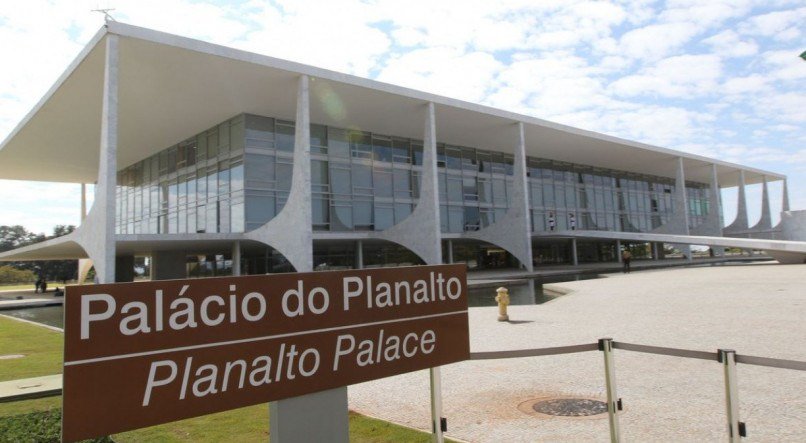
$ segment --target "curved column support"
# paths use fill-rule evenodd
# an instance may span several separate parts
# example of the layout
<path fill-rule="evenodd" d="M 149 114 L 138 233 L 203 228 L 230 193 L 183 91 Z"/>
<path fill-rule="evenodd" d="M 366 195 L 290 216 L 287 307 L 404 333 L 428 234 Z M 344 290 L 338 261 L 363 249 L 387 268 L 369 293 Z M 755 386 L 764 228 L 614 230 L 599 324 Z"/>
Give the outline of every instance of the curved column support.
<path fill-rule="evenodd" d="M 302 75 L 298 81 L 294 152 L 293 157 L 292 181 L 288 199 L 281 211 L 271 220 L 262 226 L 245 234 L 245 238 L 260 242 L 273 248 L 285 256 L 298 272 L 308 272 L 313 270 L 312 243 L 311 182 L 310 157 L 310 126 L 309 79 L 307 75 Z"/>
<path fill-rule="evenodd" d="M 671 234 L 681 234 L 688 235 L 689 231 L 688 212 L 686 190 L 685 183 L 685 174 L 682 156 L 676 159 L 676 174 L 674 196 L 674 210 L 672 215 L 667 223 L 651 231 L 652 233 Z"/>
<path fill-rule="evenodd" d="M 747 231 L 749 229 L 749 225 L 747 211 L 746 196 L 745 185 L 746 187 L 745 174 L 743 170 L 739 170 L 738 196 L 737 209 L 737 214 L 735 220 L 729 225 L 722 230 L 726 234 L 738 233 Z"/>
<path fill-rule="evenodd" d="M 768 184 L 766 176 L 763 177 L 762 192 L 762 197 L 761 216 L 758 222 L 748 230 L 756 232 L 768 232 L 772 229 L 771 212 L 769 199 Z"/>
<path fill-rule="evenodd" d="M 717 169 L 715 164 L 711 164 L 711 177 L 709 191 L 709 211 L 704 222 L 700 225 L 691 229 L 691 235 L 714 236 L 722 236 L 722 228 L 720 220 L 721 202 L 721 197 L 717 173 Z"/>
<path fill-rule="evenodd" d="M 504 249 L 516 257 L 529 272 L 533 271 L 533 264 L 531 243 L 530 220 L 528 197 L 528 180 L 526 172 L 525 138 L 523 124 L 519 122 L 516 126 L 518 143 L 515 153 L 513 172 L 513 194 L 511 204 L 502 220 L 496 220 L 493 224 L 478 231 L 465 233 L 464 237 L 485 241 L 496 245 Z"/>
<path fill-rule="evenodd" d="M 442 256 L 438 186 L 435 123 L 435 113 L 434 104 L 429 102 L 426 106 L 423 148 L 424 148 L 419 199 L 417 205 L 410 215 L 399 223 L 379 233 L 374 237 L 396 243 L 407 248 L 419 256 L 425 263 L 430 265 L 442 263 Z"/>
<path fill-rule="evenodd" d="M 779 232 L 783 230 L 784 220 L 785 213 L 790 211 L 789 196 L 788 192 L 787 179 L 783 179 L 782 202 L 782 210 L 781 219 L 777 225 L 773 229 Z"/>
<path fill-rule="evenodd" d="M 99 283 L 113 283 L 115 279 L 115 258 L 116 254 L 115 233 L 116 204 L 115 195 L 116 191 L 118 118 L 118 35 L 108 34 L 106 38 L 104 79 L 98 179 L 95 189 L 95 197 L 92 208 L 81 226 L 73 233 L 75 240 L 87 253 L 93 262 Z"/>

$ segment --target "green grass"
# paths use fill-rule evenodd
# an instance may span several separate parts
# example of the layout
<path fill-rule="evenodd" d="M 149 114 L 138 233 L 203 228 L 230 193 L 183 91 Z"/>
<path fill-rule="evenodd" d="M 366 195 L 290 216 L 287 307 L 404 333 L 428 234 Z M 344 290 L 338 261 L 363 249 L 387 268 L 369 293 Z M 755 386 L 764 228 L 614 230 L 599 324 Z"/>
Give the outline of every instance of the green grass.
<path fill-rule="evenodd" d="M 265 442 L 269 433 L 268 404 L 263 404 L 184 420 L 113 435 L 112 439 L 117 442 L 218 442 L 225 441 L 250 442 Z M 25 358 L 4 360 L 0 364 L 0 381 L 62 373 L 63 337 L 61 333 L 6 318 L 0 317 L 0 354 L 25 354 Z M 10 403 L 0 403 L 0 442 L 11 441 L 57 441 L 45 437 L 59 434 L 61 396 Z M 349 422 L 351 442 L 373 443 L 392 442 L 428 442 L 431 438 L 428 434 L 350 412 Z"/>

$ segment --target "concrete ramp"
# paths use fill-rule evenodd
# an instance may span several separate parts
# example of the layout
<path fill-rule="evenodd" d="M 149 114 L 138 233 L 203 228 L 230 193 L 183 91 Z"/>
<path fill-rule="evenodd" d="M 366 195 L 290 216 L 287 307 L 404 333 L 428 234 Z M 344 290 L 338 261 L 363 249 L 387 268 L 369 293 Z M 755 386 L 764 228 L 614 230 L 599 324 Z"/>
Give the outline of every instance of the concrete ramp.
<path fill-rule="evenodd" d="M 578 230 L 566 230 L 532 236 L 535 238 L 548 238 L 561 237 L 622 240 L 633 241 L 651 242 L 728 247 L 763 250 L 782 263 L 806 263 L 806 242 L 796 241 L 758 239 L 708 236 L 699 236 L 649 233 Z"/>

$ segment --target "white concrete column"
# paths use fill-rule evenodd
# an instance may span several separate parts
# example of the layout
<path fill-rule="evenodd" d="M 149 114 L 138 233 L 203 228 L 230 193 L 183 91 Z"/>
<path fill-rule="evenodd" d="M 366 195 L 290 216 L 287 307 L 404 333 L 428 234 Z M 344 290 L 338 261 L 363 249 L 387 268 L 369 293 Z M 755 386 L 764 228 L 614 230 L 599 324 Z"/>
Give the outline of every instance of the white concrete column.
<path fill-rule="evenodd" d="M 85 183 L 81 183 L 81 210 L 80 219 L 82 222 L 86 218 L 87 212 L 86 189 L 86 185 Z"/>
<path fill-rule="evenodd" d="M 83 225 L 83 229 L 79 233 L 79 241 L 93 261 L 99 283 L 113 283 L 115 279 L 115 266 L 116 246 L 115 242 L 116 204 L 115 198 L 116 190 L 118 123 L 118 71 L 119 67 L 118 36 L 114 34 L 108 34 L 106 38 L 101 123 L 98 180 L 95 189 L 95 197 L 91 220 Z"/>
<path fill-rule="evenodd" d="M 623 262 L 622 255 L 622 247 L 621 240 L 616 239 L 616 254 L 618 262 L 618 263 L 622 263 Z"/>
<path fill-rule="evenodd" d="M 449 263 L 450 264 L 454 263 L 453 246 L 452 240 L 447 240 L 448 264 Z"/>
<path fill-rule="evenodd" d="M 357 242 L 356 240 L 356 269 L 363 269 L 364 267 L 363 254 L 363 244 L 362 240 L 358 240 Z"/>
<path fill-rule="evenodd" d="M 293 158 L 292 181 L 288 199 L 281 211 L 271 220 L 259 228 L 246 233 L 245 237 L 270 246 L 281 254 L 293 265 L 297 272 L 310 272 L 313 267 L 312 244 L 312 226 L 310 152 L 310 123 L 309 78 L 305 74 L 298 78 L 296 105 L 295 140 Z"/>
<path fill-rule="evenodd" d="M 762 175 L 762 195 L 761 216 L 757 224 L 751 229 L 762 231 L 768 231 L 772 229 L 771 214 L 767 177 Z"/>
<path fill-rule="evenodd" d="M 678 162 L 675 186 L 675 194 L 676 206 L 675 211 L 680 219 L 683 226 L 680 232 L 689 235 L 689 213 L 688 209 L 686 187 L 685 183 L 686 179 L 685 174 L 683 158 L 678 156 L 677 162 Z"/>
<path fill-rule="evenodd" d="M 578 264 L 577 238 L 572 238 L 571 241 L 572 263 L 573 266 L 577 266 Z"/>
<path fill-rule="evenodd" d="M 785 211 L 790 211 L 789 195 L 788 190 L 787 181 L 786 177 L 783 181 L 782 204 L 782 211 L 787 212 Z"/>
<path fill-rule="evenodd" d="M 232 250 L 231 255 L 232 253 L 232 276 L 241 276 L 241 245 L 240 241 L 235 241 L 232 246 Z"/>
<path fill-rule="evenodd" d="M 728 226 L 723 229 L 723 232 L 727 234 L 731 233 L 747 231 L 749 228 L 746 199 L 746 193 L 745 189 L 746 183 L 744 170 L 739 170 L 738 190 L 737 214 L 734 221 Z"/>
<path fill-rule="evenodd" d="M 496 219 L 495 223 L 478 231 L 466 233 L 466 237 L 482 240 L 502 247 L 519 260 L 524 268 L 530 272 L 533 271 L 533 264 L 531 242 L 531 226 L 528 193 L 528 182 L 526 162 L 524 126 L 522 122 L 518 122 L 515 126 L 515 150 L 513 169 L 513 189 L 511 205 L 502 220 Z"/>
<path fill-rule="evenodd" d="M 277 216 L 262 227 L 247 234 L 251 238 L 273 247 L 285 256 L 294 266 L 297 272 L 310 272 L 313 268 L 310 154 L 310 120 L 309 79 L 307 75 L 301 75 L 298 81 L 294 157 L 291 192 L 285 206 Z M 349 437 L 348 426 L 347 387 L 342 387 L 269 403 L 271 439 L 273 443 L 291 443 L 313 441 L 348 442 Z"/>
<path fill-rule="evenodd" d="M 434 104 L 429 102 L 424 107 L 425 112 L 423 146 L 423 163 L 420 178 L 420 192 L 418 202 L 412 213 L 401 222 L 378 234 L 377 238 L 387 240 L 402 245 L 416 254 L 427 264 L 442 264 L 442 257 L 438 184 L 438 176 L 436 146 L 436 136 L 435 111 Z"/>
<path fill-rule="evenodd" d="M 659 260 L 658 247 L 658 243 L 656 242 L 652 242 L 652 256 L 653 260 Z"/>

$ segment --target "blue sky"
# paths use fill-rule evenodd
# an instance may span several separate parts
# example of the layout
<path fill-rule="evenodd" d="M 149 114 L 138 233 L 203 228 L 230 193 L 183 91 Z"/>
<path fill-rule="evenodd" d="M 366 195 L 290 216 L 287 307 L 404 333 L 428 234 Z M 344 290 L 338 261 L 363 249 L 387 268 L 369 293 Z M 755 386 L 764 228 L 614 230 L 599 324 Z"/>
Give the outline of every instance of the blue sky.
<path fill-rule="evenodd" d="M 5 138 L 61 73 L 102 24 L 102 16 L 89 10 L 113 7 L 112 15 L 120 21 L 514 111 L 607 134 L 788 174 L 792 209 L 806 209 L 806 62 L 797 56 L 806 49 L 806 5 L 802 0 L 620 1 L 605 2 L 524 0 L 484 1 L 218 1 L 152 0 L 87 1 L 5 0 L 0 15 L 0 50 L 6 69 L 0 70 L 0 138 Z M 0 224 L 21 224 L 36 232 L 49 232 L 54 224 L 79 224 L 79 185 L 0 181 Z M 760 217 L 760 185 L 748 188 L 750 222 Z M 726 222 L 736 216 L 735 190 L 723 191 Z M 780 182 L 770 186 L 775 221 L 780 209 Z"/>

